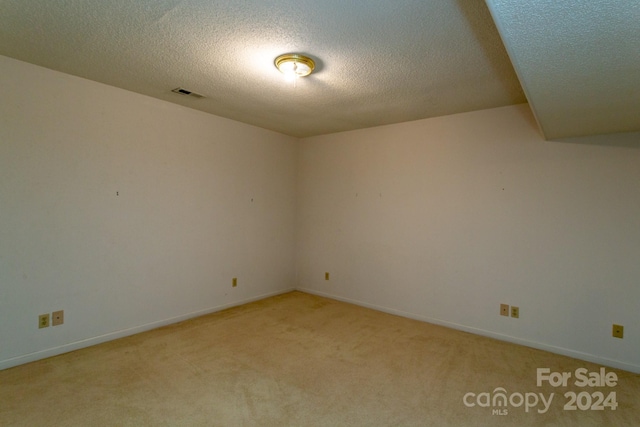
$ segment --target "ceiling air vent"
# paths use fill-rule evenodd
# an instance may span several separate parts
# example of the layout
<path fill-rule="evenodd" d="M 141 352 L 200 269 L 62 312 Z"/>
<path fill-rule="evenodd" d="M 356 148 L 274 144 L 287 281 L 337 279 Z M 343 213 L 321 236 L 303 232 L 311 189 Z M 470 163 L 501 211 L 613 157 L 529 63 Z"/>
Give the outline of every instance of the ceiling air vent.
<path fill-rule="evenodd" d="M 198 99 L 203 98 L 204 98 L 204 96 L 199 94 L 180 87 L 172 90 L 172 92 L 187 96 L 193 97 Z"/>

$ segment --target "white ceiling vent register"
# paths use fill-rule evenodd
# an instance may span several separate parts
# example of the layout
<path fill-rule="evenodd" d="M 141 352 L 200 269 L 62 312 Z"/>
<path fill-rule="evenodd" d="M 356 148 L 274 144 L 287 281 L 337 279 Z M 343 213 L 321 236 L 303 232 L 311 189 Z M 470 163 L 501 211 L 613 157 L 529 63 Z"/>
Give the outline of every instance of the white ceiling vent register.
<path fill-rule="evenodd" d="M 183 88 L 177 87 L 179 88 L 172 89 L 172 92 L 187 96 L 193 97 L 198 99 L 205 98 L 205 96 L 188 90 Z"/>

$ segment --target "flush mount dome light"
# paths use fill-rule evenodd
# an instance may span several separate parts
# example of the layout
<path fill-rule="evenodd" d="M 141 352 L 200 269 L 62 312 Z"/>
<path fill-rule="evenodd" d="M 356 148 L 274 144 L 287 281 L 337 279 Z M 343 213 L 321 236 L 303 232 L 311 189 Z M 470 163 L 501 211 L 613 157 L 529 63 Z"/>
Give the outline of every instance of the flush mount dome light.
<path fill-rule="evenodd" d="M 302 77 L 310 75 L 315 67 L 314 61 L 309 57 L 299 54 L 288 53 L 290 54 L 284 54 L 277 57 L 274 62 L 275 66 L 286 76 L 295 77 Z"/>

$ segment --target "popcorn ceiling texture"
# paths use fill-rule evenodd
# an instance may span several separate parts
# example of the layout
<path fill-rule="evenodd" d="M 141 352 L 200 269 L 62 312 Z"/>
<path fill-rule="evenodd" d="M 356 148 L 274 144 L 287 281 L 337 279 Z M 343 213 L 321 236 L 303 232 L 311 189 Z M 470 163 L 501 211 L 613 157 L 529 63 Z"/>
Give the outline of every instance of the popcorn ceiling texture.
<path fill-rule="evenodd" d="M 640 131 L 640 3 L 636 1 L 581 0 L 521 2 L 502 0 L 413 0 L 348 2 L 341 0 L 245 0 L 84 0 L 5 0 L 0 3 L 0 54 L 290 135 L 303 137 L 521 103 L 528 99 L 546 139 L 624 132 Z M 272 64 L 277 55 L 300 51 L 317 59 L 316 73 L 295 83 L 287 82 Z M 208 97 L 199 100 L 170 93 L 178 86 Z"/>
<path fill-rule="evenodd" d="M 640 131 L 640 2 L 631 0 L 615 1 L 606 0 L 572 1 L 542 0 L 534 2 L 516 2 L 508 0 L 487 0 L 528 98 L 529 102 L 546 137 L 550 139 L 610 133 Z"/>
<path fill-rule="evenodd" d="M 328 133 L 527 102 L 485 3 L 476 0 L 434 1 L 415 0 L 350 2 L 339 0 L 278 0 L 274 1 L 172 0 L 89 0 L 85 1 L 5 0 L 0 3 L 0 54 L 236 120 L 299 137 Z M 273 65 L 274 57 L 292 51 L 305 53 L 317 59 L 317 70 L 313 75 L 294 84 L 286 81 Z M 171 93 L 175 87 L 182 87 L 208 97 L 200 100 Z"/>

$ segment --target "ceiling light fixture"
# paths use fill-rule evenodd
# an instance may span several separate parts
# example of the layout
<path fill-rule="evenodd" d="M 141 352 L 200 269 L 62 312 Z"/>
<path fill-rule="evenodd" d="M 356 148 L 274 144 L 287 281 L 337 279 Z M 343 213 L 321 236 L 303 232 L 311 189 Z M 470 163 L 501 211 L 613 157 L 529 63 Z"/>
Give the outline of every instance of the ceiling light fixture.
<path fill-rule="evenodd" d="M 290 53 L 278 56 L 275 60 L 274 63 L 278 70 L 286 76 L 295 78 L 307 76 L 312 73 L 315 67 L 315 62 L 309 57 L 299 54 Z"/>

